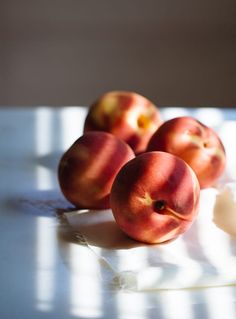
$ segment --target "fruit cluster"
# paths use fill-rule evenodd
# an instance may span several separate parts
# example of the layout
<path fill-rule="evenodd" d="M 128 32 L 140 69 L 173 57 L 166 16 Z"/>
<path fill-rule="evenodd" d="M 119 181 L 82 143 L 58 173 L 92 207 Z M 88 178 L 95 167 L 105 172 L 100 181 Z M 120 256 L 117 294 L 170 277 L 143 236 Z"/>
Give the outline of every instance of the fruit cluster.
<path fill-rule="evenodd" d="M 200 189 L 212 186 L 222 174 L 224 170 L 226 157 L 224 147 L 216 132 L 192 117 L 183 117 L 173 118 L 167 121 L 162 121 L 158 108 L 146 98 L 134 92 L 114 91 L 102 95 L 89 109 L 84 126 L 84 132 L 63 155 L 59 163 L 58 172 L 58 179 L 61 190 L 65 197 L 78 208 L 99 209 L 111 208 L 115 219 L 118 225 L 127 235 L 136 240 L 148 243 L 161 243 L 175 238 L 187 230 L 192 224 L 198 213 Z"/>

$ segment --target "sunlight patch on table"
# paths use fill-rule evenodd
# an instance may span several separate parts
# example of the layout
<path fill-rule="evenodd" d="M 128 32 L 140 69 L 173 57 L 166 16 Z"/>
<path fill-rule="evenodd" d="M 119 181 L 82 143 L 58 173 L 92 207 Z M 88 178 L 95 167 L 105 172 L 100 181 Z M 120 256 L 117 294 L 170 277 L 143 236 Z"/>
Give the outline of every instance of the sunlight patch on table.
<path fill-rule="evenodd" d="M 38 217 L 37 220 L 36 232 L 37 236 L 36 249 L 37 254 L 36 259 L 37 266 L 36 281 L 36 308 L 42 311 L 48 311 L 52 310 L 53 306 L 54 297 L 55 291 L 55 254 L 55 234 L 53 230 L 55 226 L 55 220 L 51 218 L 47 217 Z"/>
<path fill-rule="evenodd" d="M 160 302 L 163 306 L 162 308 L 163 318 L 174 319 L 178 318 L 185 319 L 193 319 L 195 318 L 191 304 L 190 292 L 186 291 L 178 291 L 178 293 L 171 291 L 167 292 L 165 292 L 160 295 Z"/>
<path fill-rule="evenodd" d="M 52 125 L 53 115 L 51 109 L 43 107 L 36 110 L 36 124 L 35 128 L 36 132 L 35 131 L 36 139 L 36 155 L 38 159 L 49 154 L 52 152 Z M 38 164 L 36 167 L 36 185 L 38 190 L 44 190 L 53 188 L 53 180 L 52 171 L 46 167 Z"/>
<path fill-rule="evenodd" d="M 209 318 L 215 319 L 230 318 L 236 318 L 235 306 L 232 302 L 233 291 L 231 287 L 223 287 L 220 289 L 211 289 L 205 290 L 205 299 L 207 307 L 207 311 Z"/>
<path fill-rule="evenodd" d="M 79 316 L 85 318 L 93 318 L 102 316 L 102 287 L 100 269 L 98 261 L 96 255 L 91 252 L 88 248 L 80 245 L 74 244 L 70 244 L 69 252 L 70 274 L 70 311 L 71 315 L 75 316 Z"/>
<path fill-rule="evenodd" d="M 87 108 L 83 107 L 64 107 L 60 112 L 60 118 L 62 134 L 60 135 L 62 136 L 61 145 L 62 150 L 66 150 L 73 144 L 75 140 L 81 136 L 83 132 L 83 128 L 85 119 L 87 112 Z"/>
<path fill-rule="evenodd" d="M 131 293 L 121 292 L 117 294 L 116 299 L 117 315 L 117 319 L 147 319 L 149 318 L 148 314 L 147 301 L 147 296 L 141 293 Z"/>

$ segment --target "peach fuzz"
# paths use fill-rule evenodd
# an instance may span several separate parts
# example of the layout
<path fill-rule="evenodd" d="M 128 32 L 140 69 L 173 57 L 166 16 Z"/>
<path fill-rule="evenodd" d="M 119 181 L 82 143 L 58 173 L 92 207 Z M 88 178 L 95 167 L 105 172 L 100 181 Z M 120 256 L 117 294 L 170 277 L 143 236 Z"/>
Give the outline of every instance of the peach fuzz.
<path fill-rule="evenodd" d="M 129 144 L 136 154 L 143 152 L 146 148 L 150 138 L 162 122 L 160 116 L 160 114 L 157 108 L 152 102 L 142 95 L 133 92 L 125 91 L 112 91 L 104 94 L 97 99 L 90 107 L 85 121 L 84 132 L 96 130 L 109 132 L 120 138 Z"/>
<path fill-rule="evenodd" d="M 95 131 L 86 133 L 76 140 L 72 146 L 64 153 L 59 163 L 58 172 L 58 179 L 61 190 L 67 200 L 79 208 L 98 209 L 109 208 L 109 198 L 111 187 L 117 173 L 124 164 L 135 156 L 131 148 L 124 142 L 113 135 L 105 132 L 98 132 Z"/>
<path fill-rule="evenodd" d="M 180 157 L 190 165 L 198 177 L 201 189 L 212 186 L 219 178 L 222 174 L 225 167 L 226 157 L 224 147 L 219 137 L 215 131 L 192 117 L 185 116 L 183 117 L 174 118 L 163 123 L 154 134 L 150 140 L 146 151 L 165 151 Z"/>
<path fill-rule="evenodd" d="M 181 159 L 171 154 L 163 152 L 151 152 L 141 154 L 124 165 L 116 177 L 113 184 L 110 198 L 112 211 L 115 219 L 118 225 L 127 235 L 136 240 L 151 244 L 164 242 L 175 238 L 186 231 L 192 224 L 198 212 L 199 204 L 200 189 L 198 181 L 195 174 L 188 164 Z"/>

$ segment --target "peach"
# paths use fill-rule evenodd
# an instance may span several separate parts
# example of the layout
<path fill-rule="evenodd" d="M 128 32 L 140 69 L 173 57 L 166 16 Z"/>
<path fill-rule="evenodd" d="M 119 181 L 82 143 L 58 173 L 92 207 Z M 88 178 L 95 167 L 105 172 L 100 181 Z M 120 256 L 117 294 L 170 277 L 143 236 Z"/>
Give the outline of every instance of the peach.
<path fill-rule="evenodd" d="M 110 133 L 93 131 L 86 133 L 76 140 L 73 144 L 63 155 L 59 163 L 58 172 L 58 177 L 60 188 L 66 199 L 77 207 L 82 208 L 100 209 L 109 207 L 109 197 L 112 184 L 117 173 L 124 164 L 135 156 L 132 150 L 127 144 Z"/>
<path fill-rule="evenodd" d="M 160 117 L 160 113 L 155 105 L 145 97 L 133 92 L 125 91 L 112 91 L 103 95 L 91 105 L 85 121 L 84 130 L 85 132 L 93 130 L 106 131 L 111 133 L 122 139 L 129 144 L 136 154 L 143 152 L 146 148 L 150 138 L 162 122 Z"/>
<path fill-rule="evenodd" d="M 170 153 L 180 157 L 189 164 L 197 175 L 201 188 L 211 187 L 223 173 L 225 167 L 226 157 L 224 147 L 217 133 L 211 128 L 205 125 L 192 117 L 185 116 L 183 117 L 174 118 L 165 122 L 159 127 L 150 140 L 146 151 L 162 151 Z"/>
<path fill-rule="evenodd" d="M 111 207 L 114 217 L 118 225 L 127 235 L 136 240 L 147 243 L 161 243 L 175 238 L 186 231 L 190 227 L 198 213 L 200 188 L 197 178 L 195 174 L 188 164 L 181 159 L 171 154 L 163 152 L 151 152 L 141 154 L 124 165 L 119 172 L 116 177 L 113 184 L 110 197 Z"/>

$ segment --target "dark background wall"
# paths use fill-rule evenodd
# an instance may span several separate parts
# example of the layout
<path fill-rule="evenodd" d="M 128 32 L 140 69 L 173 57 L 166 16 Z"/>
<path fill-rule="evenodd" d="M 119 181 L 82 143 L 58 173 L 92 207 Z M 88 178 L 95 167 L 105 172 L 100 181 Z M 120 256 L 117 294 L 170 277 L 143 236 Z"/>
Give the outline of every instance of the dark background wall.
<path fill-rule="evenodd" d="M 88 105 L 99 95 L 106 91 L 116 89 L 133 90 L 146 96 L 161 106 L 173 105 L 180 106 L 236 106 L 236 0 L 201 0 L 197 1 L 181 0 L 177 1 L 163 0 L 121 0 L 117 1 L 91 0 L 0 0 L 0 105 Z"/>

